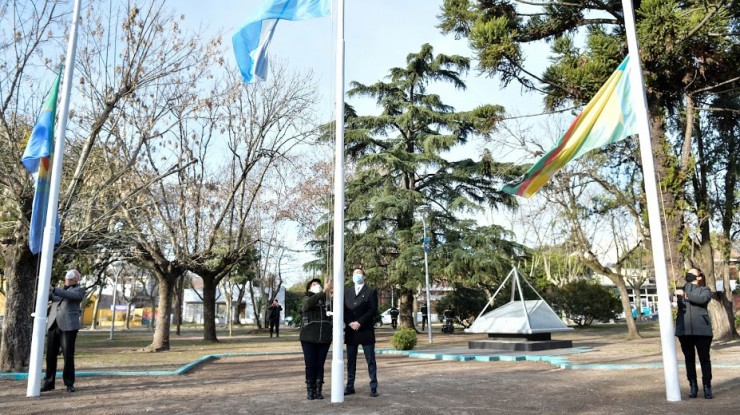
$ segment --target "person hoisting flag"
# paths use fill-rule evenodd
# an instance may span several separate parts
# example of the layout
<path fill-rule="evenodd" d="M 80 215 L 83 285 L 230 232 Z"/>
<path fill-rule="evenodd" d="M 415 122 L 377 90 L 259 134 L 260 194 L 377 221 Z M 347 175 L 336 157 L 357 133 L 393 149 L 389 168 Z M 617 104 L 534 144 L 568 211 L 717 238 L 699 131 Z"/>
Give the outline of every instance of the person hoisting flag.
<path fill-rule="evenodd" d="M 331 12 L 331 0 L 264 0 L 258 9 L 253 12 L 247 22 L 232 38 L 232 42 L 238 66 L 245 82 L 264 81 L 266 78 L 268 66 L 266 51 L 279 20 L 304 20 L 318 17 L 329 16 Z"/>
<path fill-rule="evenodd" d="M 41 251 L 43 234 L 46 218 L 50 187 L 51 161 L 53 157 L 54 139 L 54 128 L 58 93 L 61 75 L 61 69 L 49 93 L 30 136 L 23 155 L 21 161 L 25 168 L 35 177 L 35 193 L 33 202 L 29 233 L 29 248 L 33 254 L 37 254 Z M 55 243 L 59 242 L 60 238 L 58 217 L 56 217 L 56 228 Z"/>
<path fill-rule="evenodd" d="M 630 90 L 631 68 L 628 55 L 575 120 L 557 145 L 532 166 L 524 176 L 512 182 L 506 184 L 500 189 L 504 192 L 528 198 L 535 194 L 559 170 L 569 162 L 592 150 L 611 144 L 638 133 L 636 118 L 632 105 Z"/>

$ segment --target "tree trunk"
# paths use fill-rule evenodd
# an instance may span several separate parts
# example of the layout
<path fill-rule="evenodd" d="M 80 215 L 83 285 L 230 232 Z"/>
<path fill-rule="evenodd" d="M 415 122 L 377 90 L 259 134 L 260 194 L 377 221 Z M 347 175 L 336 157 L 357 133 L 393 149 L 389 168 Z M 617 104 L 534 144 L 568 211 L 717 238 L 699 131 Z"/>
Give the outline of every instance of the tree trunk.
<path fill-rule="evenodd" d="M 6 248 L 4 253 L 5 257 L 6 297 L 5 317 L 0 342 L 0 371 L 19 371 L 28 366 L 29 362 L 33 328 L 33 320 L 31 316 L 35 307 L 36 280 L 37 268 L 36 256 L 32 255 L 26 243 L 17 243 Z"/>
<path fill-rule="evenodd" d="M 713 337 L 713 341 L 728 341 L 732 340 L 733 336 L 730 326 L 735 324 L 733 319 L 732 324 L 728 316 L 727 310 L 720 300 L 718 300 L 716 296 L 709 302 L 708 309 L 712 325 Z"/>
<path fill-rule="evenodd" d="M 664 121 L 662 115 L 654 115 L 651 121 L 651 140 L 659 194 L 659 202 L 662 213 L 661 217 L 664 234 L 664 248 L 669 280 L 676 281 L 681 277 L 684 266 L 682 255 L 679 248 L 682 241 L 684 227 L 683 218 L 683 211 L 680 205 L 684 198 L 683 188 L 685 180 L 680 169 L 676 166 L 677 162 L 674 156 L 670 154 L 670 144 L 667 143 L 663 127 Z M 653 108 L 651 114 L 662 114 Z"/>
<path fill-rule="evenodd" d="M 414 294 L 412 290 L 401 288 L 398 295 L 399 305 L 399 328 L 410 328 L 415 330 L 414 306 Z"/>
<path fill-rule="evenodd" d="M 625 319 L 628 330 L 628 339 L 637 339 L 642 337 L 637 328 L 635 320 L 632 316 L 626 284 L 623 278 L 614 276 L 610 276 L 610 278 L 615 284 L 619 292 L 622 305 L 625 315 Z"/>
<path fill-rule="evenodd" d="M 202 278 L 203 284 L 203 299 L 202 297 L 204 324 L 204 335 L 203 340 L 205 341 L 218 342 L 216 331 L 215 315 L 216 297 L 216 285 L 213 278 Z"/>
<path fill-rule="evenodd" d="M 156 326 L 152 343 L 144 350 L 151 351 L 168 351 L 170 348 L 170 320 L 169 316 L 171 309 L 173 293 L 176 277 L 172 278 L 158 277 L 159 283 L 159 303 L 157 311 Z M 151 316 L 154 317 L 154 311 Z"/>
<path fill-rule="evenodd" d="M 132 299 L 131 301 L 127 301 L 127 307 L 125 321 L 125 330 L 130 330 L 131 310 L 131 306 L 133 303 Z"/>
<path fill-rule="evenodd" d="M 730 289 L 730 281 L 729 258 L 723 262 L 723 283 L 724 291 L 720 295 L 722 304 L 726 311 L 726 315 L 728 318 L 729 322 L 730 338 L 738 338 L 738 332 L 735 326 L 735 316 L 733 312 L 733 293 Z"/>
<path fill-rule="evenodd" d="M 99 286 L 94 305 L 92 322 L 90 328 L 90 330 L 96 330 L 98 324 L 99 310 L 99 306 L 103 288 L 103 284 L 99 285 Z"/>
<path fill-rule="evenodd" d="M 174 291 L 175 298 L 173 310 L 173 319 L 176 326 L 175 333 L 179 336 L 181 333 L 182 313 L 183 309 L 184 293 L 184 275 L 177 279 L 175 293 Z"/>
<path fill-rule="evenodd" d="M 249 282 L 249 288 L 250 298 L 252 306 L 255 322 L 258 329 L 262 328 L 261 318 L 261 314 L 259 308 L 259 306 L 255 300 L 254 290 L 252 282 Z"/>

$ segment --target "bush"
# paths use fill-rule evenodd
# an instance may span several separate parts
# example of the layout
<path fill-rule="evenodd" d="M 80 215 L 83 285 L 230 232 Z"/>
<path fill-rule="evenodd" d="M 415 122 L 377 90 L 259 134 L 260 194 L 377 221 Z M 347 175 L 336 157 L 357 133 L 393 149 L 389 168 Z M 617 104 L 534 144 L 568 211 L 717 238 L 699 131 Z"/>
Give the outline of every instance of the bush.
<path fill-rule="evenodd" d="M 736 314 L 738 315 L 735 315 L 735 326 L 736 328 L 740 328 L 740 314 Z"/>
<path fill-rule="evenodd" d="M 415 330 L 410 328 L 407 328 L 396 331 L 392 337 L 391 343 L 396 350 L 410 350 L 414 348 L 417 343 L 417 334 Z"/>
<path fill-rule="evenodd" d="M 466 328 L 469 327 L 480 312 L 488 304 L 488 298 L 483 290 L 464 287 L 454 287 L 454 291 L 449 292 L 443 297 L 436 302 L 436 311 L 439 316 L 444 316 L 444 311 L 450 308 L 454 308 L 454 321 Z"/>
<path fill-rule="evenodd" d="M 616 317 L 616 313 L 621 307 L 621 302 L 611 291 L 591 281 L 580 280 L 566 284 L 557 291 L 557 306 L 565 312 L 567 316 L 579 326 L 589 326 L 594 320 L 603 321 L 607 321 Z"/>

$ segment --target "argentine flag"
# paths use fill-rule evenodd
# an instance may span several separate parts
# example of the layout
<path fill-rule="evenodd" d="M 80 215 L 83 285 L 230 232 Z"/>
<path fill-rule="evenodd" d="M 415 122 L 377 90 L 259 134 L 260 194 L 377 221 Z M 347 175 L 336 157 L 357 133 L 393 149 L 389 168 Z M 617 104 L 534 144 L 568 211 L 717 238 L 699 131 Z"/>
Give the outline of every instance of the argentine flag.
<path fill-rule="evenodd" d="M 243 27 L 233 36 L 232 41 L 237 63 L 243 78 L 246 83 L 265 80 L 268 67 L 266 51 L 279 20 L 303 20 L 331 15 L 331 0 L 263 0 L 260 6 L 249 18 L 247 24 Z"/>

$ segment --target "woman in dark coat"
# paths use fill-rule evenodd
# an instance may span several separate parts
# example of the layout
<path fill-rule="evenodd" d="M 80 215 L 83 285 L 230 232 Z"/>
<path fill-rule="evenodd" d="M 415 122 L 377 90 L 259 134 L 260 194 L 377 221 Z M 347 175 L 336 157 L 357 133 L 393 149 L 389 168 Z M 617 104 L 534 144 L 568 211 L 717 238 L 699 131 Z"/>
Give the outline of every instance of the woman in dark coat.
<path fill-rule="evenodd" d="M 307 400 L 323 399 L 322 388 L 324 381 L 324 365 L 332 339 L 332 320 L 327 314 L 327 294 L 332 288 L 330 280 L 322 289 L 321 280 L 315 278 L 307 283 L 302 305 L 302 311 L 300 339 L 304 357 L 307 394 Z"/>
<path fill-rule="evenodd" d="M 701 369 L 704 395 L 705 399 L 712 399 L 711 381 L 712 377 L 710 355 L 710 349 L 713 335 L 707 306 L 712 297 L 712 292 L 706 286 L 705 278 L 701 270 L 693 268 L 686 275 L 686 284 L 683 289 L 679 289 L 675 291 L 678 310 L 676 324 L 676 335 L 679 340 L 685 359 L 686 372 L 690 387 L 689 398 L 696 398 L 698 391 L 696 367 L 696 354 L 698 354 Z"/>

